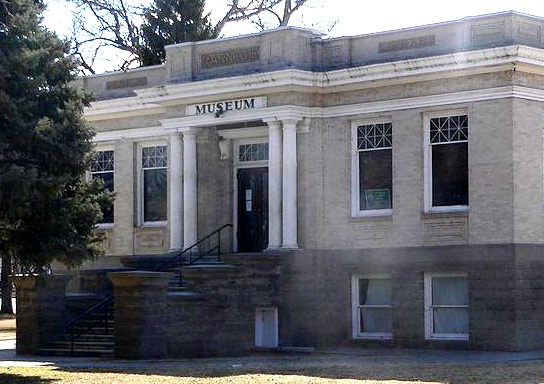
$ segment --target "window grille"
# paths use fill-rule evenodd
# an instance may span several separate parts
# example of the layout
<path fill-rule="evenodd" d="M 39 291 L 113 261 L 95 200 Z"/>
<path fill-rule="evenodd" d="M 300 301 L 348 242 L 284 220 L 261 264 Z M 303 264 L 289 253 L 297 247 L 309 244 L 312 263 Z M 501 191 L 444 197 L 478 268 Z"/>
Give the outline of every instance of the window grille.
<path fill-rule="evenodd" d="M 146 147 L 142 148 L 142 168 L 160 168 L 167 167 L 167 146 L 155 146 L 153 147 Z"/>
<path fill-rule="evenodd" d="M 461 115 L 459 116 L 453 116 L 434 118 L 430 118 L 430 143 L 432 144 L 462 142 L 468 141 L 468 115 Z"/>
<path fill-rule="evenodd" d="M 91 165 L 91 173 L 104 172 L 114 172 L 114 150 L 108 150 L 106 151 L 98 151 L 93 158 Z"/>
<path fill-rule="evenodd" d="M 390 148 L 392 147 L 392 123 L 379 123 L 375 124 L 357 126 L 357 150 L 366 150 Z"/>
<path fill-rule="evenodd" d="M 239 162 L 245 162 L 264 161 L 268 160 L 269 156 L 269 148 L 268 143 L 254 143 L 250 144 L 243 144 L 239 146 L 239 153 L 238 158 Z"/>

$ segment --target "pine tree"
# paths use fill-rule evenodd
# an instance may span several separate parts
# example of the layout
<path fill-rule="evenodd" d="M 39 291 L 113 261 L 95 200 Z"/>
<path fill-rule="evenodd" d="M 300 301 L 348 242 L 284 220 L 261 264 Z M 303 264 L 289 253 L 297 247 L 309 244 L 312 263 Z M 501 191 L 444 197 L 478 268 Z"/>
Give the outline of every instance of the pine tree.
<path fill-rule="evenodd" d="M 145 66 L 159 64 L 163 63 L 165 59 L 165 45 L 210 39 L 217 37 L 217 35 L 209 20 L 209 15 L 203 15 L 204 9 L 204 0 L 155 0 L 154 5 L 147 9 L 144 13 L 144 22 L 141 27 L 142 41 L 142 51 L 140 55 L 141 64 Z"/>
<path fill-rule="evenodd" d="M 78 63 L 68 54 L 69 43 L 61 40 L 40 25 L 43 3 L 38 0 L 0 0 L 0 258 L 13 257 L 13 262 L 24 271 L 42 273 L 54 259 L 74 267 L 86 259 L 101 255 L 101 237 L 94 232 L 94 227 L 101 219 L 101 209 L 113 199 L 98 182 L 87 183 L 83 177 L 90 164 L 93 132 L 83 121 L 83 109 L 90 99 L 73 86 Z"/>

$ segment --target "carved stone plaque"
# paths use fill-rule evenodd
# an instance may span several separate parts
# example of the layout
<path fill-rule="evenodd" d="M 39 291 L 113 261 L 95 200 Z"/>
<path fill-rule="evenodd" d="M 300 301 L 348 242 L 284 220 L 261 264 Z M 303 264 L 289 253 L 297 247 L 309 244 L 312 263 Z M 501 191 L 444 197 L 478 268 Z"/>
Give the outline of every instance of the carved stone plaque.
<path fill-rule="evenodd" d="M 251 47 L 244 47 L 218 52 L 206 54 L 201 54 L 200 59 L 201 69 L 207 69 L 238 64 L 248 63 L 260 60 L 260 46 L 255 46 Z"/>
<path fill-rule="evenodd" d="M 130 78 L 111 81 L 107 82 L 106 85 L 106 89 L 109 90 L 127 88 L 131 88 L 136 87 L 143 86 L 147 85 L 147 77 L 139 77 L 137 78 Z"/>
<path fill-rule="evenodd" d="M 435 46 L 435 35 L 427 35 L 425 36 L 389 41 L 379 43 L 379 53 L 385 53 L 413 49 Z"/>

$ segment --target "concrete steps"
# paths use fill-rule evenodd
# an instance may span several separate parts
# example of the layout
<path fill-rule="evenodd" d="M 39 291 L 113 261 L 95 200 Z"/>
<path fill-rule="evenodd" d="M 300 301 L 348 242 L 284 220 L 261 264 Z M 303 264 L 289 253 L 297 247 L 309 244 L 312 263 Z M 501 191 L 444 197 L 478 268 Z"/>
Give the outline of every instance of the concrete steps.
<path fill-rule="evenodd" d="M 41 348 L 37 351 L 37 355 L 62 356 L 93 357 L 114 357 L 115 335 L 115 324 L 113 316 L 113 312 L 109 312 L 109 317 L 106 324 L 104 312 L 99 311 L 82 320 L 73 328 L 74 340 L 72 351 L 72 334 L 68 331 L 62 334 L 53 342 Z M 82 304 L 72 303 L 78 309 Z M 87 301 L 86 295 L 81 295 L 82 299 Z M 71 312 L 74 313 L 73 307 Z M 76 314 L 83 312 L 79 311 Z"/>

